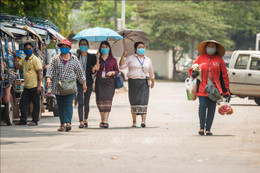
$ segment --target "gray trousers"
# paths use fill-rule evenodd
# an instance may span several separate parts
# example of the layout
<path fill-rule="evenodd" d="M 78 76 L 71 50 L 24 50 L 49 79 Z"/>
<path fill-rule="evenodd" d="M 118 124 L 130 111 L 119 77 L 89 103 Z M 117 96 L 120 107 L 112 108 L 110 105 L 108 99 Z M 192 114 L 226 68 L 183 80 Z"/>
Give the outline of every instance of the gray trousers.
<path fill-rule="evenodd" d="M 83 91 L 83 85 L 81 84 L 77 84 L 77 88 L 78 90 L 77 94 L 78 104 L 78 111 L 79 121 L 83 121 L 83 112 L 84 114 L 84 118 L 87 119 L 88 119 L 89 109 L 89 103 L 92 91 L 92 84 L 88 85 L 87 86 L 87 90 L 85 94 Z"/>

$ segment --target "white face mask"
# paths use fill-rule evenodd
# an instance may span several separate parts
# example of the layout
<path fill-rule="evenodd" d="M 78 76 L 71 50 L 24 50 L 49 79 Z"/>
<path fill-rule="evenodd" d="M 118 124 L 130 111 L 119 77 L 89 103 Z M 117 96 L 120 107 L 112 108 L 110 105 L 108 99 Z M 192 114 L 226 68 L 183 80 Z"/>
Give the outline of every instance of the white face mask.
<path fill-rule="evenodd" d="M 206 50 L 206 52 L 210 55 L 212 55 L 216 53 L 216 48 L 211 47 L 207 47 Z"/>

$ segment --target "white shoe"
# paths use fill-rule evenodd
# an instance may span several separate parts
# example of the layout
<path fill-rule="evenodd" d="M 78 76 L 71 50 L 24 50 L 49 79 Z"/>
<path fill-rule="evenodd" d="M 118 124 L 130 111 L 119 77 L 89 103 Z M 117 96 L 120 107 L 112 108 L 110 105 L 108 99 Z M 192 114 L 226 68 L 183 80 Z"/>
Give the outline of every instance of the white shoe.
<path fill-rule="evenodd" d="M 136 127 L 136 123 L 134 123 L 133 122 L 132 127 Z"/>

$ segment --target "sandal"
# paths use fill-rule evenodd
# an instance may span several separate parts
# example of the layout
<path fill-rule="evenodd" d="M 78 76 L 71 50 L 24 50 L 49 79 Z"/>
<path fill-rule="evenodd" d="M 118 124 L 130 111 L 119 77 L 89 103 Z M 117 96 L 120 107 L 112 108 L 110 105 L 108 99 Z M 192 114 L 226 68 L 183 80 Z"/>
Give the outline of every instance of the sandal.
<path fill-rule="evenodd" d="M 88 128 L 88 123 L 84 123 L 84 127 L 87 128 Z"/>
<path fill-rule="evenodd" d="M 65 124 L 61 124 L 59 128 L 57 130 L 61 132 L 61 131 L 65 131 Z"/>
<path fill-rule="evenodd" d="M 104 123 L 103 127 L 106 128 L 110 127 L 109 126 L 109 124 L 108 123 Z"/>
<path fill-rule="evenodd" d="M 100 122 L 99 126 L 102 128 L 103 126 L 104 128 L 104 122 Z"/>
<path fill-rule="evenodd" d="M 84 128 L 84 123 L 85 122 L 81 121 L 79 127 L 80 128 Z"/>
<path fill-rule="evenodd" d="M 206 135 L 208 136 L 212 136 L 213 135 L 212 132 L 208 131 L 206 131 Z"/>
<path fill-rule="evenodd" d="M 203 136 L 204 134 L 204 129 L 200 129 L 198 133 L 198 134 Z"/>
<path fill-rule="evenodd" d="M 71 130 L 71 124 L 69 123 L 67 123 L 65 128 L 66 132 L 67 132 Z"/>

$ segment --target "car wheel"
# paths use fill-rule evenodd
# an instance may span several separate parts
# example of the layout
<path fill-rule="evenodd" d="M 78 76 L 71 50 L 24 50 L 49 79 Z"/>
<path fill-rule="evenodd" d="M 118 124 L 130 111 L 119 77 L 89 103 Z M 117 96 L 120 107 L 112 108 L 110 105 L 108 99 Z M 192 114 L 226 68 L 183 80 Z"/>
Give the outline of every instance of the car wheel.
<path fill-rule="evenodd" d="M 256 97 L 255 99 L 254 97 L 254 101 L 255 101 L 257 105 L 260 105 L 260 97 Z"/>

